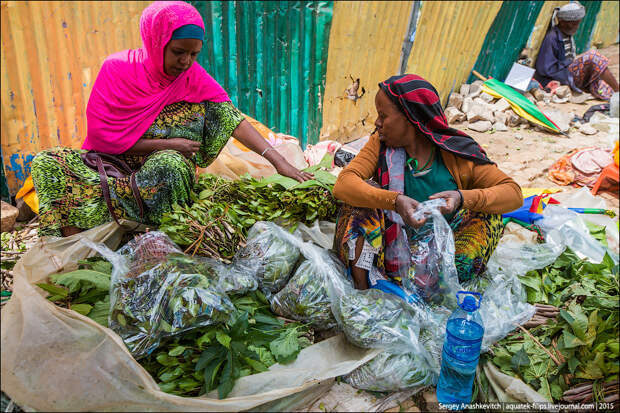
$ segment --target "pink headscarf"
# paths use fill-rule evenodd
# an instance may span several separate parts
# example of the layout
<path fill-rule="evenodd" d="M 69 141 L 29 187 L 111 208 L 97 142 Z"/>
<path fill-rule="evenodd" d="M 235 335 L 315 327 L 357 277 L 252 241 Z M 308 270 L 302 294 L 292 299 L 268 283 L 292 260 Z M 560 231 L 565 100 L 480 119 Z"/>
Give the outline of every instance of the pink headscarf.
<path fill-rule="evenodd" d="M 187 70 L 177 77 L 167 75 L 164 71 L 164 49 L 176 29 L 187 24 L 197 25 L 204 29 L 204 23 L 198 11 L 191 5 L 182 1 L 155 1 L 143 11 L 140 21 L 140 29 L 144 47 L 136 50 L 127 50 L 110 55 L 105 60 L 94 84 L 87 107 L 87 136 L 81 148 L 112 154 L 120 154 L 131 148 L 148 129 L 165 106 L 176 102 L 185 101 L 195 103 L 205 101 L 222 102 L 230 100 L 224 89 L 196 62 Z"/>

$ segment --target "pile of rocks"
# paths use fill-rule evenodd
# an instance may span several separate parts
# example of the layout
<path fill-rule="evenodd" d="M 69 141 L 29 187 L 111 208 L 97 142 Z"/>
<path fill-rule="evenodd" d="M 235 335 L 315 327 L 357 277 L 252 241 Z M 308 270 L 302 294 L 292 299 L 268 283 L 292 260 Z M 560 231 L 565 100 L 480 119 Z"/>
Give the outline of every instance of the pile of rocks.
<path fill-rule="evenodd" d="M 470 84 L 461 85 L 459 92 L 451 94 L 445 112 L 449 125 L 464 123 L 460 126 L 479 132 L 486 132 L 491 130 L 500 131 L 507 131 L 509 127 L 534 128 L 542 128 L 517 115 L 511 108 L 510 104 L 504 98 L 498 99 L 482 91 L 483 81 L 477 80 Z M 585 101 L 593 98 L 591 94 L 572 95 L 569 86 L 559 86 L 553 94 L 538 89 L 525 93 L 525 97 L 541 109 L 548 107 L 551 102 L 556 103 L 570 102 L 575 103 L 585 103 Z M 569 130 L 574 114 L 547 108 L 544 113 L 565 133 Z"/>
<path fill-rule="evenodd" d="M 478 80 L 470 84 L 462 84 L 458 93 L 452 93 L 449 99 L 448 106 L 445 112 L 449 124 L 454 124 L 466 121 L 467 123 L 466 128 L 480 132 L 484 132 L 494 129 L 497 131 L 506 131 L 510 127 L 514 127 L 523 124 L 528 124 L 528 121 L 520 117 L 512 111 L 510 105 L 504 98 L 498 99 L 482 91 L 483 82 Z"/>

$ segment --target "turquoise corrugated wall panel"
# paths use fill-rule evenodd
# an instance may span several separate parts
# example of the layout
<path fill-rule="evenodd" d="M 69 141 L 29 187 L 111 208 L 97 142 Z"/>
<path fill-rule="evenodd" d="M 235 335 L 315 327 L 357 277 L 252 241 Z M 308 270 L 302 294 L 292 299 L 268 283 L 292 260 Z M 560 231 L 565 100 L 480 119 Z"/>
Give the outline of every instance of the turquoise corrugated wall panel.
<path fill-rule="evenodd" d="M 512 65 L 518 58 L 521 51 L 525 46 L 541 9 L 543 5 L 543 1 L 504 1 L 494 21 L 486 35 L 484 43 L 473 69 L 485 76 L 490 76 L 503 81 L 508 74 Z M 468 84 L 477 79 L 470 75 Z"/>
<path fill-rule="evenodd" d="M 296 136 L 304 148 L 306 144 L 318 142 L 322 119 L 321 100 L 324 95 L 330 27 L 332 21 L 333 1 L 301 1 L 289 2 L 267 1 L 262 2 L 246 1 L 191 1 L 204 17 L 206 29 L 206 40 L 198 59 L 199 63 L 227 90 L 233 102 L 239 109 L 276 131 Z"/>
<path fill-rule="evenodd" d="M 602 1 L 582 1 L 580 2 L 586 9 L 586 15 L 580 24 L 578 31 L 574 36 L 577 55 L 588 50 L 598 14 L 601 8 Z"/>

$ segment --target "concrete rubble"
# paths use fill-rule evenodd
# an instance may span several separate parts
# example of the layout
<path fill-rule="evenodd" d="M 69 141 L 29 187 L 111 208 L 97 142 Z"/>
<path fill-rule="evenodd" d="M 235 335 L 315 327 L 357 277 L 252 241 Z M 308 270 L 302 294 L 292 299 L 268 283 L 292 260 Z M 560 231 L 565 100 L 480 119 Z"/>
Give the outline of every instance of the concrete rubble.
<path fill-rule="evenodd" d="M 502 122 L 495 122 L 493 125 L 493 129 L 495 129 L 497 131 L 507 131 L 508 129 L 508 127 Z"/>
<path fill-rule="evenodd" d="M 586 124 L 581 124 L 579 128 L 580 133 L 584 134 L 585 135 L 593 135 L 599 132 L 598 131 L 598 130 L 588 123 L 584 123 Z"/>
<path fill-rule="evenodd" d="M 469 112 L 473 106 L 474 105 L 473 100 L 473 99 L 469 97 L 465 97 L 467 98 L 464 98 L 461 108 L 461 111 L 465 113 Z"/>
<path fill-rule="evenodd" d="M 493 107 L 493 111 L 496 112 L 503 112 L 507 110 L 511 107 L 509 103 L 506 99 L 502 98 L 498 100 L 498 101 L 494 103 Z"/>
<path fill-rule="evenodd" d="M 468 122 L 485 121 L 494 122 L 494 118 L 493 113 L 490 108 L 482 105 L 474 105 L 467 113 L 467 118 Z"/>
<path fill-rule="evenodd" d="M 557 125 L 561 132 L 566 132 L 569 131 L 571 119 L 575 116 L 571 113 L 568 114 L 558 110 L 546 110 L 545 113 L 549 119 Z"/>
<path fill-rule="evenodd" d="M 450 106 L 455 108 L 459 110 L 461 110 L 462 105 L 463 101 L 463 96 L 457 93 L 453 93 L 452 95 L 451 93 L 448 103 L 449 108 Z"/>
<path fill-rule="evenodd" d="M 480 121 L 469 123 L 467 127 L 472 130 L 479 132 L 485 132 L 491 130 L 492 126 L 492 122 L 485 120 L 480 120 Z"/>
<path fill-rule="evenodd" d="M 480 98 L 487 103 L 491 103 L 493 102 L 495 98 L 491 95 L 485 92 L 483 92 L 480 94 Z"/>
<path fill-rule="evenodd" d="M 462 84 L 459 91 L 460 95 L 465 97 L 469 95 L 470 85 L 468 84 Z"/>
<path fill-rule="evenodd" d="M 449 106 L 445 111 L 446 119 L 447 117 L 448 124 L 458 123 L 463 121 L 466 119 L 466 115 L 455 107 L 453 106 Z"/>
<path fill-rule="evenodd" d="M 559 98 L 561 99 L 565 98 L 570 97 L 571 93 L 571 91 L 570 87 L 566 85 L 563 85 L 558 87 L 555 91 L 555 95 Z"/>
<path fill-rule="evenodd" d="M 19 214 L 19 210 L 15 207 L 6 202 L 1 201 L 1 211 L 0 228 L 1 232 L 12 232 L 17 218 Z"/>
<path fill-rule="evenodd" d="M 572 94 L 569 99 L 570 102 L 576 104 L 582 104 L 589 100 L 594 99 L 594 98 L 591 94 L 587 93 L 582 93 L 580 94 Z"/>

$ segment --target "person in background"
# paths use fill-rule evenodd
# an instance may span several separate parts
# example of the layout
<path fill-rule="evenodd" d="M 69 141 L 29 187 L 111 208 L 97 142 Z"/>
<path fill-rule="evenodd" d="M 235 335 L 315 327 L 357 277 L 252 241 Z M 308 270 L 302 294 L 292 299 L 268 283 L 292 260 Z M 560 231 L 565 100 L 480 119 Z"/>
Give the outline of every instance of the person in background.
<path fill-rule="evenodd" d="M 112 220 L 111 208 L 117 217 L 158 226 L 163 214 L 171 210 L 174 204 L 188 204 L 195 179 L 195 166 L 206 167 L 216 158 L 231 136 L 270 161 L 280 174 L 302 181 L 310 179 L 310 174 L 299 171 L 270 146 L 232 103 L 225 90 L 195 61 L 203 46 L 205 31 L 202 17 L 191 4 L 181 1 L 156 1 L 145 8 L 140 19 L 140 29 L 143 48 L 118 52 L 106 58 L 94 84 L 87 107 L 87 135 L 81 150 L 60 147 L 42 151 L 33 160 L 31 168 L 34 185 L 40 204 L 40 218 L 39 235 L 68 236 Z M 81 156 L 86 150 L 115 155 L 137 172 L 133 183 L 129 178 L 108 178 L 110 209 L 107 204 L 98 172 L 86 166 Z M 136 202 L 135 191 L 139 193 L 144 208 Z"/>
<path fill-rule="evenodd" d="M 618 91 L 618 82 L 608 68 L 608 59 L 595 50 L 590 50 L 576 57 L 575 42 L 573 36 L 577 31 L 582 20 L 585 16 L 585 7 L 577 2 L 571 2 L 555 10 L 552 18 L 551 27 L 543 41 L 536 61 L 534 79 L 544 87 L 554 80 L 564 85 L 568 85 L 574 91 L 578 93 L 589 92 L 595 97 L 602 100 L 609 100 L 612 94 Z"/>
<path fill-rule="evenodd" d="M 484 151 L 471 137 L 460 131 L 449 127 L 436 89 L 419 75 L 407 74 L 392 77 L 381 83 L 375 101 L 378 116 L 375 122 L 376 131 L 356 157 L 341 171 L 333 190 L 334 197 L 344 202 L 337 221 L 334 248 L 349 271 L 357 288 L 364 289 L 369 287 L 369 271 L 375 269 L 389 281 L 400 283 L 398 264 L 389 257 L 410 256 L 418 240 L 414 234 L 408 247 L 394 242 L 400 229 L 394 221 L 394 210 L 410 228 L 420 228 L 427 220 L 416 220 L 412 215 L 421 202 L 431 199 L 443 198 L 447 205 L 440 209 L 454 232 L 456 269 L 460 281 L 466 281 L 482 273 L 503 232 L 501 214 L 515 210 L 523 204 L 522 193 L 518 184 L 499 169 L 486 155 Z"/>

